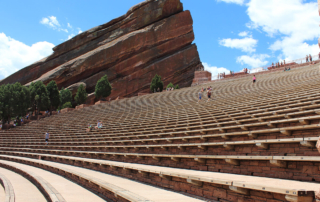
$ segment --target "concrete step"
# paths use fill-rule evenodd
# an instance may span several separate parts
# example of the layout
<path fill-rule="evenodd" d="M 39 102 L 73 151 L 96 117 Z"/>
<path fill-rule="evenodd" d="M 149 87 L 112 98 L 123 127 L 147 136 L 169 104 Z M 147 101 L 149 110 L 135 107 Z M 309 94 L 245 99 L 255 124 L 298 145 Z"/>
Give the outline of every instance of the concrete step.
<path fill-rule="evenodd" d="M 10 156 L 16 159 L 24 160 L 38 164 L 47 165 L 58 169 L 64 173 L 72 173 L 72 176 L 80 176 L 80 179 L 86 180 L 86 184 L 95 184 L 101 187 L 108 187 L 108 189 L 116 195 L 131 198 L 130 201 L 142 201 L 149 202 L 153 201 L 158 202 L 165 202 L 169 201 L 180 202 L 197 202 L 202 200 L 198 199 L 179 193 L 148 185 L 143 183 L 121 177 L 116 176 L 84 168 L 58 163 L 40 160 L 33 159 L 22 157 L 18 157 Z M 63 178 L 51 173 L 53 176 L 46 178 L 46 174 L 41 174 L 41 176 L 53 185 L 62 195 L 68 202 L 71 201 L 87 202 L 88 201 L 100 201 L 92 198 L 84 200 L 83 199 L 88 195 L 83 192 L 79 193 L 76 196 L 72 193 L 63 193 L 72 191 L 69 185 L 65 185 L 66 182 L 62 182 L 60 179 L 57 183 L 61 186 L 55 186 L 55 180 Z M 5 161 L 11 163 L 12 165 L 19 164 L 19 166 L 23 166 L 19 163 L 13 162 L 5 160 L 0 160 L 0 162 Z M 42 169 L 37 168 L 37 173 L 48 172 Z M 31 169 L 36 169 L 32 166 L 24 165 L 24 167 Z M 76 200 L 72 200 L 72 197 L 79 197 L 80 195 L 82 200 L 78 198 Z M 90 179 L 89 183 L 86 179 Z"/>
<path fill-rule="evenodd" d="M 0 164 L 3 164 L 15 167 L 28 173 L 30 173 L 43 179 L 44 184 L 45 184 L 55 193 L 49 193 L 49 195 L 55 194 L 59 201 L 76 202 L 86 202 L 91 201 L 102 202 L 106 201 L 93 193 L 75 183 L 64 178 L 58 175 L 42 169 L 35 167 L 19 163 L 2 160 L 0 160 Z M 15 192 L 17 196 L 16 202 L 28 202 L 26 201 L 34 202 L 38 202 L 47 201 L 40 192 L 34 185 L 27 180 L 18 174 L 14 174 L 21 177 L 15 181 L 17 189 L 15 187 Z M 42 197 L 42 200 L 34 198 L 30 200 L 26 200 L 37 195 L 34 194 L 37 190 Z M 30 183 L 28 184 L 19 184 L 22 180 Z M 14 172 L 7 170 L 11 173 L 15 173 Z M 37 189 L 34 191 L 33 186 Z M 3 168 L 1 168 L 0 172 L 2 172 Z M 26 195 L 20 195 L 24 193 Z"/>
<path fill-rule="evenodd" d="M 19 174 L 16 173 L 10 170 L 0 167 L 0 173 L 5 176 L 9 180 L 12 185 L 15 195 L 15 202 L 47 202 L 46 198 L 43 195 L 35 185 L 27 179 Z"/>

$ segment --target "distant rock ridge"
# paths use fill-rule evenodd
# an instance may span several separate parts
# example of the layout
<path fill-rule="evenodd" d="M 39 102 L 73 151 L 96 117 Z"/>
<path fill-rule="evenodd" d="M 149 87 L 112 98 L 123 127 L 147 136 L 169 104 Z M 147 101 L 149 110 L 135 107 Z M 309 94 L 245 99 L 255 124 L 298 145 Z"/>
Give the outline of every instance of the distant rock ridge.
<path fill-rule="evenodd" d="M 194 71 L 202 65 L 199 56 L 196 45 L 192 43 L 194 39 L 192 16 L 189 11 L 183 11 L 182 3 L 178 0 L 148 0 L 134 6 L 124 15 L 112 20 L 109 22 L 86 31 L 59 45 L 53 48 L 54 52 L 49 56 L 24 68 L 19 71 L 0 81 L 0 85 L 2 84 L 19 82 L 25 85 L 40 80 L 46 84 L 53 80 L 57 82 L 59 88 L 67 88 L 71 86 L 72 90 L 79 83 L 85 84 L 88 93 L 93 93 L 96 83 L 103 75 L 107 74 L 113 88 L 111 98 L 136 96 L 140 93 L 150 92 L 149 87 L 152 79 L 155 74 L 159 74 L 166 85 L 167 83 L 171 82 L 182 87 L 190 86 L 194 77 Z"/>

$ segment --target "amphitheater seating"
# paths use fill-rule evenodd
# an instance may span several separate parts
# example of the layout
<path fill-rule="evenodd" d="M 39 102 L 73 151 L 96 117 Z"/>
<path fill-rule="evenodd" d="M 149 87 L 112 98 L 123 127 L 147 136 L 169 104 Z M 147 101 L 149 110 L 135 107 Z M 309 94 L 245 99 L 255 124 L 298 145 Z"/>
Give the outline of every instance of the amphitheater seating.
<path fill-rule="evenodd" d="M 252 85 L 251 76 L 218 81 L 184 89 L 129 98 L 100 104 L 45 118 L 13 129 L 0 131 L 0 167 L 13 170 L 12 165 L 27 166 L 30 177 L 39 168 L 50 171 L 53 175 L 62 176 L 84 187 L 99 196 L 99 200 L 130 201 L 195 201 L 199 200 L 224 201 L 314 201 L 316 191 L 320 191 L 320 155 L 315 147 L 320 129 L 320 81 L 318 65 L 301 68 L 295 68 L 288 72 L 279 72 L 257 75 L 257 82 Z M 203 87 L 213 86 L 212 101 L 197 103 L 197 92 Z M 103 122 L 103 129 L 86 132 L 87 123 L 95 125 L 98 119 Z M 41 194 L 59 192 L 57 187 L 50 186 Z M 50 134 L 49 146 L 44 144 L 44 135 L 47 130 Z M 67 194 L 58 195 L 66 200 Z M 148 190 L 151 194 L 146 194 L 140 190 Z"/>

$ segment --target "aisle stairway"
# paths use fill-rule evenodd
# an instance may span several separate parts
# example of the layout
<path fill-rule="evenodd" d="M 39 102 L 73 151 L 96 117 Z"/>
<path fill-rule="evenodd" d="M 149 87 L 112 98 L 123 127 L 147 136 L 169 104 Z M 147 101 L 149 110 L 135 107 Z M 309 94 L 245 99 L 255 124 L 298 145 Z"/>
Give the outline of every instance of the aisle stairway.
<path fill-rule="evenodd" d="M 0 132 L 0 166 L 15 162 L 27 165 L 33 169 L 44 169 L 79 184 L 105 200 L 122 201 L 197 201 L 205 200 L 218 201 L 265 201 L 269 202 L 284 201 L 315 201 L 315 192 L 320 189 L 320 156 L 315 146 L 320 130 L 320 83 L 319 66 L 311 66 L 284 72 L 278 72 L 257 76 L 257 82 L 253 84 L 251 78 L 247 77 L 215 82 L 209 84 L 172 91 L 141 96 L 93 106 L 50 117 L 9 130 Z M 208 103 L 206 95 L 202 102 L 197 103 L 197 94 L 201 88 L 212 85 L 214 98 Z M 95 125 L 97 120 L 103 121 L 103 128 L 87 133 L 86 128 L 88 123 Z M 44 144 L 44 134 L 47 130 L 51 134 L 49 146 Z"/>

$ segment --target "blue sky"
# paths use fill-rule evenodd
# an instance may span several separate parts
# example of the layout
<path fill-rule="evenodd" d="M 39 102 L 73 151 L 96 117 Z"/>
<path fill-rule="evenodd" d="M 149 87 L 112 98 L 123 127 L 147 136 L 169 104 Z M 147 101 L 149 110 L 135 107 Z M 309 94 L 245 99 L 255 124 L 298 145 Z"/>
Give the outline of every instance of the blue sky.
<path fill-rule="evenodd" d="M 195 42 L 198 47 L 200 58 L 206 69 L 210 71 L 215 75 L 219 72 L 232 70 L 237 72 L 246 67 L 256 72 L 261 67 L 283 59 L 287 61 L 305 57 L 306 54 L 319 54 L 317 40 L 319 36 L 319 16 L 316 0 L 202 0 L 198 1 L 192 0 L 181 0 L 185 10 L 190 10 L 194 21 Z M 122 0 L 114 1 L 108 0 L 100 1 L 50 0 L 44 1 L 32 0 L 24 1 L 13 0 L 2 2 L 0 9 L 0 79 L 52 53 L 52 47 L 61 43 L 81 32 L 109 21 L 121 15 L 125 14 L 130 7 L 142 1 L 140 0 Z"/>

